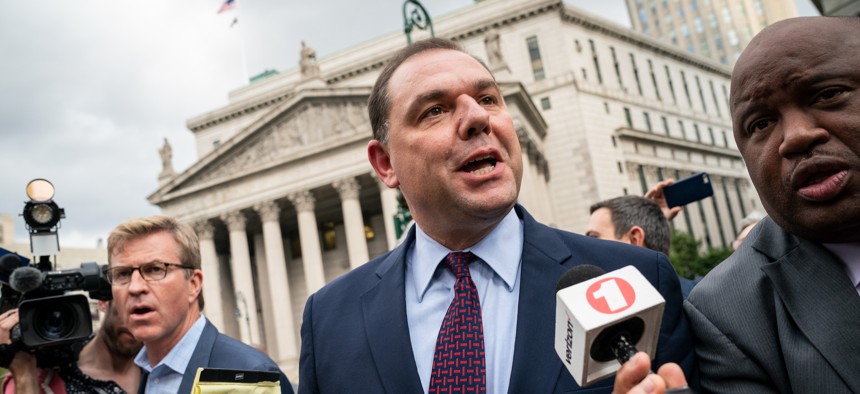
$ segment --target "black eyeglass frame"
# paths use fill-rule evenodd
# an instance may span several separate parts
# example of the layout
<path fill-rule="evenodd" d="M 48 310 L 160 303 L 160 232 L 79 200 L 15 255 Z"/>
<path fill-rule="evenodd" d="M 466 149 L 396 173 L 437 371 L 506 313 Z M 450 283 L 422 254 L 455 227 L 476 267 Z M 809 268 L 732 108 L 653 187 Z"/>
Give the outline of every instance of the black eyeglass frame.
<path fill-rule="evenodd" d="M 174 267 L 182 269 L 195 269 L 196 267 L 187 264 L 163 262 L 149 262 L 130 269 L 128 278 L 129 278 L 128 282 L 122 283 L 115 283 L 113 276 L 113 273 L 121 269 L 128 269 L 128 266 L 119 266 L 107 268 L 104 271 L 105 279 L 113 286 L 123 286 L 129 284 L 133 275 L 134 271 L 138 271 L 142 279 L 148 282 L 151 282 L 163 280 L 167 275 L 170 267 Z M 144 275 L 142 269 L 155 266 L 156 265 L 164 265 L 164 276 L 157 279 L 151 279 L 147 278 L 147 275 Z"/>

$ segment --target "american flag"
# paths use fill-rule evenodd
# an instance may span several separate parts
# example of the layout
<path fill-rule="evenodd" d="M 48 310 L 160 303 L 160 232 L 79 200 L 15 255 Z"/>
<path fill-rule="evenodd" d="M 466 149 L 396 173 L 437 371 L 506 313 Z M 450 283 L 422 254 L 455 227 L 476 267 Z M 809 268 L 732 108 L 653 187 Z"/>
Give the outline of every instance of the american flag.
<path fill-rule="evenodd" d="M 235 8 L 236 4 L 235 0 L 225 0 L 224 2 L 218 11 L 219 15 L 221 13 L 232 9 Z"/>

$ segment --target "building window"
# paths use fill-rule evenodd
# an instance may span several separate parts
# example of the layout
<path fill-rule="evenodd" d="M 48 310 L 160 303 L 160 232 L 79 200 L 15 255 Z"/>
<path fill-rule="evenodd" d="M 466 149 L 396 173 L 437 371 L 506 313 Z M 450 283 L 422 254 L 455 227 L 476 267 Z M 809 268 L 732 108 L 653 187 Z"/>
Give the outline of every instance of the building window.
<path fill-rule="evenodd" d="M 688 25 L 685 23 L 681 25 L 681 29 L 683 37 L 688 38 L 690 37 L 690 31 Z"/>
<path fill-rule="evenodd" d="M 598 58 L 594 41 L 590 39 L 589 42 L 593 61 L 596 72 L 597 79 L 599 84 L 603 84 L 602 76 L 601 72 Z"/>
<path fill-rule="evenodd" d="M 626 107 L 624 107 L 624 112 L 626 121 L 628 128 L 632 129 L 633 128 L 632 119 L 630 111 L 630 109 Z"/>
<path fill-rule="evenodd" d="M 217 139 L 212 142 L 213 148 L 218 148 L 221 144 L 221 143 L 220 139 Z"/>
<path fill-rule="evenodd" d="M 587 76 L 587 72 L 585 68 L 584 67 L 580 69 L 582 70 L 581 71 L 583 80 L 587 81 L 588 80 Z"/>
<path fill-rule="evenodd" d="M 692 109 L 693 105 L 692 104 L 691 98 L 688 85 L 684 71 L 681 71 L 680 73 L 684 90 L 688 104 L 688 106 Z"/>
<path fill-rule="evenodd" d="M 605 112 L 606 114 L 610 114 L 610 107 L 608 103 L 606 102 L 602 103 L 604 104 Z"/>
<path fill-rule="evenodd" d="M 703 90 L 701 86 L 700 80 L 699 76 L 695 76 L 695 80 L 700 98 L 701 103 L 703 110 L 703 112 L 707 113 L 707 109 L 706 104 L 704 97 Z"/>
<path fill-rule="evenodd" d="M 754 0 L 754 6 L 756 14 L 760 16 L 763 16 L 764 14 L 763 6 L 761 0 Z M 844 3 L 842 4 L 846 4 L 848 3 Z"/>
<path fill-rule="evenodd" d="M 716 29 L 718 26 L 718 22 L 716 17 L 714 13 L 713 12 L 709 12 L 707 18 L 708 18 L 708 22 L 711 28 Z"/>
<path fill-rule="evenodd" d="M 645 122 L 646 128 L 648 132 L 653 132 L 652 125 L 651 126 L 650 116 L 648 112 L 643 112 L 643 117 Z"/>
<path fill-rule="evenodd" d="M 724 22 L 728 24 L 731 23 L 732 20 L 730 10 L 727 8 L 729 7 L 723 7 L 722 12 Z"/>
<path fill-rule="evenodd" d="M 668 121 L 666 117 L 665 116 L 661 116 L 661 119 L 663 127 L 664 133 L 665 135 L 669 135 L 669 130 Z"/>
<path fill-rule="evenodd" d="M 613 135 L 611 138 L 612 145 L 613 147 L 617 147 L 617 142 L 615 137 Z"/>
<path fill-rule="evenodd" d="M 664 65 L 664 68 L 668 82 L 671 94 L 673 99 L 673 103 L 677 105 L 677 101 L 676 94 L 674 88 L 673 80 L 670 73 L 668 65 Z"/>
<path fill-rule="evenodd" d="M 550 97 L 544 97 L 540 99 L 542 109 L 544 110 L 548 110 L 551 109 Z"/>
<path fill-rule="evenodd" d="M 729 213 L 729 217 L 731 224 L 731 229 L 738 229 L 737 224 L 735 218 L 733 206 L 729 196 L 730 194 L 727 186 L 725 177 L 721 177 L 721 184 L 724 197 Z"/>
<path fill-rule="evenodd" d="M 741 216 L 745 218 L 747 214 L 744 203 L 743 204 L 744 199 L 742 195 L 741 184 L 740 185 L 741 180 L 739 179 L 735 179 L 734 181 L 737 197 L 739 201 L 739 206 L 741 210 Z"/>
<path fill-rule="evenodd" d="M 689 209 L 685 212 L 682 211 L 685 221 L 686 227 L 689 233 L 689 234 L 693 235 L 693 229 Z M 674 176 L 675 181 L 680 179 L 680 174 L 679 170 L 676 169 L 674 172 L 675 178 Z"/>
<path fill-rule="evenodd" d="M 527 38 L 527 45 L 528 49 L 534 76 L 535 80 L 541 80 L 545 78 L 544 68 L 543 68 L 541 56 L 536 35 L 531 37 Z"/>
<path fill-rule="evenodd" d="M 322 236 L 323 242 L 323 251 L 329 251 L 337 249 L 337 240 L 335 228 L 335 223 L 330 221 L 323 224 L 323 232 Z"/>
<path fill-rule="evenodd" d="M 739 40 L 736 31 L 732 29 L 728 31 L 728 35 L 729 43 L 732 46 L 736 46 L 739 44 Z"/>
<path fill-rule="evenodd" d="M 722 116 L 719 103 L 717 97 L 716 92 L 714 86 L 713 80 L 709 80 L 709 84 L 711 93 L 712 93 L 712 97 L 718 116 Z"/>
<path fill-rule="evenodd" d="M 638 175 L 640 180 L 640 184 L 642 191 L 643 196 L 648 190 L 648 185 L 645 174 L 644 168 L 642 165 L 638 165 L 637 168 Z"/>
<path fill-rule="evenodd" d="M 618 172 L 619 174 L 623 174 L 623 167 L 621 162 L 619 161 L 617 161 L 617 166 Z"/>
<path fill-rule="evenodd" d="M 724 131 L 721 131 L 722 136 L 723 144 L 724 147 L 728 147 L 729 145 L 726 131 L 722 130 Z"/>
<path fill-rule="evenodd" d="M 626 88 L 624 86 L 620 71 L 620 65 L 618 62 L 616 54 L 614 47 L 610 46 L 611 55 L 614 66 L 615 72 L 619 86 L 621 89 L 626 91 Z"/>
<path fill-rule="evenodd" d="M 643 94 L 641 83 L 639 75 L 638 68 L 636 63 L 634 54 L 630 53 L 629 55 L 634 74 L 638 92 L 641 97 Z"/>
<path fill-rule="evenodd" d="M 698 124 L 694 124 L 694 129 L 696 140 L 697 142 L 701 143 L 702 141 L 700 131 Z"/>
<path fill-rule="evenodd" d="M 710 127 L 708 127 L 708 131 L 711 145 L 716 145 L 715 136 L 712 128 Z"/>
<path fill-rule="evenodd" d="M 728 246 L 722 221 L 719 208 L 717 202 L 717 198 L 711 198 L 711 200 L 715 215 L 717 223 L 718 230 L 722 247 Z"/>
<path fill-rule="evenodd" d="M 686 140 L 687 138 L 683 120 L 678 120 L 679 129 L 680 129 L 682 136 L 682 138 Z"/>
<path fill-rule="evenodd" d="M 662 101 L 662 99 L 656 78 L 656 76 L 654 70 L 652 61 L 649 58 L 647 61 L 649 67 L 649 71 L 652 82 L 653 87 L 658 101 Z"/>
<path fill-rule="evenodd" d="M 708 248 L 713 248 L 713 243 L 711 237 L 709 228 L 707 224 L 707 219 L 704 210 L 704 205 L 700 199 L 697 203 L 700 219 L 705 231 L 705 240 Z"/>
<path fill-rule="evenodd" d="M 709 46 L 708 41 L 701 41 L 700 44 L 700 49 L 702 54 L 707 57 L 710 57 L 710 50 Z"/>
<path fill-rule="evenodd" d="M 697 33 L 701 33 L 700 34 L 704 32 L 704 30 L 701 18 L 700 17 L 696 17 L 694 20 L 694 27 Z"/>

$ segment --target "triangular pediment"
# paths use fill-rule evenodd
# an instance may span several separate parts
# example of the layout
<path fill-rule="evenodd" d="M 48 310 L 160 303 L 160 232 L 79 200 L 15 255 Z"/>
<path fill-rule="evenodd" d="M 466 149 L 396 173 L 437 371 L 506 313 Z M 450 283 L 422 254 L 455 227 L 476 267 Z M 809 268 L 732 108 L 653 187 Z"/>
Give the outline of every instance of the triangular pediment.
<path fill-rule="evenodd" d="M 371 136 L 370 126 L 366 104 L 370 89 L 323 89 L 304 91 L 272 109 L 170 181 L 149 197 L 150 202 L 157 204 L 176 196 L 191 193 L 288 163 L 319 151 L 334 148 L 341 144 L 348 143 L 358 139 L 369 140 Z"/>

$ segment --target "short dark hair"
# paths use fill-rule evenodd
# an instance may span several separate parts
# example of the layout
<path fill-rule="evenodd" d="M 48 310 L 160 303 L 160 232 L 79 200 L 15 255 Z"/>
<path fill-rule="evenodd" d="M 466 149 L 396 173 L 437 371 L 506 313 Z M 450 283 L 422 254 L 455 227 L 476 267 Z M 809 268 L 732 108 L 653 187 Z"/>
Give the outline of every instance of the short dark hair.
<path fill-rule="evenodd" d="M 398 51 L 388 62 L 376 80 L 368 100 L 368 110 L 374 139 L 386 144 L 389 136 L 389 126 L 388 117 L 390 113 L 391 102 L 389 94 L 388 83 L 395 71 L 407 60 L 413 56 L 428 51 L 441 49 L 458 51 L 470 55 L 489 71 L 484 62 L 468 53 L 458 44 L 452 40 L 440 38 L 431 38 L 415 42 Z"/>
<path fill-rule="evenodd" d="M 590 208 L 590 213 L 602 208 L 607 208 L 610 212 L 612 221 L 615 228 L 615 237 L 619 239 L 634 226 L 640 226 L 645 232 L 645 238 L 644 243 L 646 248 L 664 253 L 668 255 L 671 244 L 671 236 L 668 221 L 658 204 L 647 198 L 639 196 L 621 196 L 593 204 Z"/>

